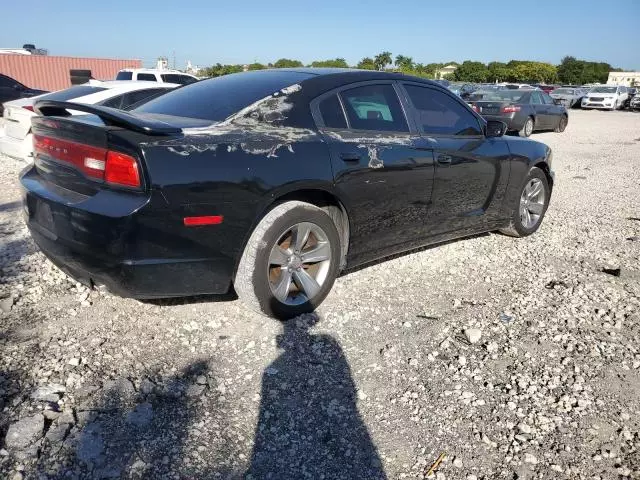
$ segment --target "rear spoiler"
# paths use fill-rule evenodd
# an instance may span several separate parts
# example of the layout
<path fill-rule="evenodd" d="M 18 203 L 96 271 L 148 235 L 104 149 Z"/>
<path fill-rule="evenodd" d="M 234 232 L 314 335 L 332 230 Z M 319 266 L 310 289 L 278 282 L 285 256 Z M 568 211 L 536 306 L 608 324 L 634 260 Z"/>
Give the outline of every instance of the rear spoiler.
<path fill-rule="evenodd" d="M 70 110 L 81 111 L 98 116 L 106 125 L 112 126 L 116 126 L 150 135 L 167 135 L 180 133 L 182 129 L 160 121 L 149 119 L 120 110 L 102 106 L 90 105 L 68 102 L 49 100 L 39 100 L 34 105 L 34 111 L 40 115 L 45 116 L 56 116 L 67 117 L 71 115 Z"/>

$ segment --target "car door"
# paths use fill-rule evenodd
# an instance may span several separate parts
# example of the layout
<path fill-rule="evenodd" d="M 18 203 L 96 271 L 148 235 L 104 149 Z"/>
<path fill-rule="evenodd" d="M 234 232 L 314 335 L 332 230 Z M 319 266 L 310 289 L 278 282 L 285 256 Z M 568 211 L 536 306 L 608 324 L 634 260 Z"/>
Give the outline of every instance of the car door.
<path fill-rule="evenodd" d="M 508 181 L 510 165 L 510 154 L 506 141 L 502 138 L 486 138 L 484 134 L 484 124 L 470 109 L 466 104 L 447 92 L 433 87 L 404 82 L 403 87 L 414 114 L 414 121 L 425 142 L 433 148 L 435 161 L 435 178 L 428 224 L 428 235 L 433 236 L 468 229 L 487 229 L 503 217 L 502 204 Z"/>
<path fill-rule="evenodd" d="M 359 263 L 408 248 L 422 241 L 433 186 L 434 164 L 431 148 L 421 144 L 421 138 L 410 128 L 394 82 L 366 82 L 347 86 L 319 97 L 312 104 L 312 111 L 330 151 L 336 191 L 349 212 L 350 230 L 349 262 Z"/>
<path fill-rule="evenodd" d="M 547 126 L 548 129 L 556 128 L 559 122 L 561 117 L 566 111 L 564 106 L 555 104 L 555 103 L 552 97 L 545 93 L 541 93 L 542 100 L 546 108 Z"/>
<path fill-rule="evenodd" d="M 535 115 L 535 130 L 543 130 L 549 128 L 549 123 L 550 123 L 548 110 L 546 105 L 543 102 L 541 92 L 537 91 L 532 91 L 530 94 L 530 103 Z"/>

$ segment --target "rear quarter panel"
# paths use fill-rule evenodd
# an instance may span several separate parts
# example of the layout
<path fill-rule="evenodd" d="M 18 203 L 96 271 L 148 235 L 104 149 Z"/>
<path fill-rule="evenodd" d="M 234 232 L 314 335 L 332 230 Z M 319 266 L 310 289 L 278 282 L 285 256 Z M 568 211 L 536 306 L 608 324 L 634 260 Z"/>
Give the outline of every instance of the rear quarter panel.
<path fill-rule="evenodd" d="M 511 168 L 505 204 L 507 207 L 515 204 L 520 194 L 520 190 L 527 174 L 531 167 L 537 166 L 552 172 L 552 151 L 548 146 L 540 142 L 526 138 L 512 137 L 508 137 L 507 142 L 511 155 Z M 552 179 L 550 183 L 552 186 Z"/>

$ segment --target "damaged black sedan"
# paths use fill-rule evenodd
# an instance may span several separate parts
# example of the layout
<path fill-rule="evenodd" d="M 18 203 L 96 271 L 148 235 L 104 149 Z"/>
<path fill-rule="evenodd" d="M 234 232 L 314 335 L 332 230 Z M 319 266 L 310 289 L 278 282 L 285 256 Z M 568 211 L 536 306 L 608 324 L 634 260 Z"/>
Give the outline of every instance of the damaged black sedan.
<path fill-rule="evenodd" d="M 40 101 L 35 108 L 41 116 L 33 118 L 34 164 L 21 173 L 26 221 L 36 243 L 53 262 L 76 279 L 128 297 L 151 298 L 225 293 L 233 287 L 243 301 L 257 310 L 283 319 L 313 310 L 325 299 L 340 271 L 418 247 L 495 229 L 520 238 L 536 231 L 544 218 L 553 185 L 550 148 L 533 140 L 504 137 L 504 123 L 484 120 L 454 94 L 434 82 L 400 74 L 338 69 L 285 69 L 240 73 L 195 83 L 168 93 L 131 112 L 53 101 Z M 68 110 L 82 110 L 86 115 L 70 115 Z"/>

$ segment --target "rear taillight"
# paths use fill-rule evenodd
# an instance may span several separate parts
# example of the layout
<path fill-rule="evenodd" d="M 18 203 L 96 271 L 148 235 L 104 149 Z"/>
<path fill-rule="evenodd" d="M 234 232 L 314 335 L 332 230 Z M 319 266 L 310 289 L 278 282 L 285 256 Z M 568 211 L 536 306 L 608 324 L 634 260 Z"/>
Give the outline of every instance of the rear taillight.
<path fill-rule="evenodd" d="M 34 109 L 32 105 L 26 105 L 22 107 L 22 108 L 32 112 L 34 111 Z"/>
<path fill-rule="evenodd" d="M 520 106 L 509 105 L 507 106 L 502 107 L 501 112 L 504 113 L 510 113 L 519 112 L 521 108 L 520 107 Z"/>
<path fill-rule="evenodd" d="M 109 150 L 102 148 L 65 140 L 37 135 L 33 135 L 34 155 L 43 154 L 56 160 L 72 165 L 88 177 L 97 180 L 102 180 L 109 184 L 130 187 L 140 187 L 141 183 L 136 159 L 123 153 Z"/>
<path fill-rule="evenodd" d="M 141 183 L 136 159 L 128 155 L 118 152 L 108 150 L 106 160 L 106 166 L 104 180 L 110 184 L 121 185 L 131 187 L 140 187 Z"/>

